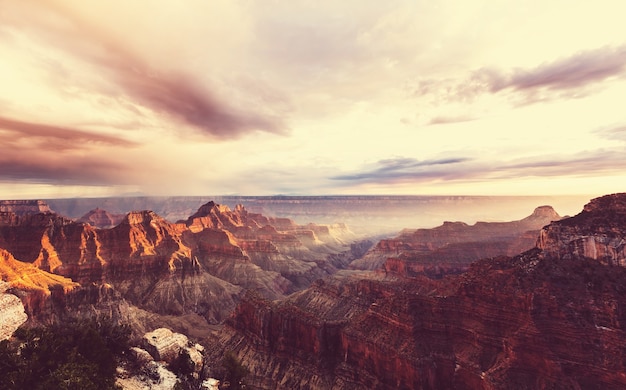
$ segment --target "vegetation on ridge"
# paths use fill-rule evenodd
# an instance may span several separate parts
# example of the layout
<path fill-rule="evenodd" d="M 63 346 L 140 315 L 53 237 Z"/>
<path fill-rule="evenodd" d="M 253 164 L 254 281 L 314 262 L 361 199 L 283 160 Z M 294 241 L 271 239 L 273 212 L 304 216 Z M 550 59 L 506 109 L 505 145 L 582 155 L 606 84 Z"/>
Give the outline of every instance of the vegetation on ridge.
<path fill-rule="evenodd" d="M 115 382 L 117 362 L 130 345 L 130 328 L 125 325 L 115 325 L 108 317 L 74 320 L 67 323 L 35 328 L 21 328 L 16 331 L 13 340 L 0 342 L 0 388 L 7 390 L 16 389 L 78 389 L 82 390 L 117 389 Z"/>

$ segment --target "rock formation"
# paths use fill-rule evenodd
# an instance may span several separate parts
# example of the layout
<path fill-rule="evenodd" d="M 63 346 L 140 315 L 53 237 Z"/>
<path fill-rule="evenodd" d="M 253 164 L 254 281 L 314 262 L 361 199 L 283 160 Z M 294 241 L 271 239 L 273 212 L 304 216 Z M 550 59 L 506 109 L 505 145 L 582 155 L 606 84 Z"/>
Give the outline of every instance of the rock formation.
<path fill-rule="evenodd" d="M 40 213 L 51 213 L 52 211 L 46 202 L 42 200 L 0 200 L 0 214 L 5 213 L 12 213 L 18 216 L 28 215 Z"/>
<path fill-rule="evenodd" d="M 77 222 L 87 223 L 92 226 L 100 229 L 104 229 L 111 228 L 117 225 L 123 221 L 125 216 L 124 214 L 112 214 L 105 210 L 97 208 L 90 211 L 78 219 Z"/>
<path fill-rule="evenodd" d="M 548 226 L 542 230 L 537 245 L 543 251 L 546 256 L 561 258 L 584 257 L 594 259 L 608 265 L 626 266 L 626 199 L 622 193 L 604 196 L 593 200 L 585 206 L 582 212 L 574 217 L 566 219 Z"/>
<path fill-rule="evenodd" d="M 25 312 L 24 306 L 18 297 L 12 294 L 9 294 L 5 292 L 10 286 L 8 283 L 0 281 L 0 341 L 10 338 L 17 328 L 23 324 L 28 318 Z"/>
<path fill-rule="evenodd" d="M 472 262 L 482 258 L 503 255 L 511 256 L 534 247 L 537 235 L 542 227 L 553 221 L 559 220 L 560 216 L 549 206 L 536 207 L 531 215 L 521 220 L 508 222 L 478 222 L 472 225 L 461 222 L 445 222 L 440 226 L 430 229 L 405 230 L 395 238 L 382 240 L 363 257 L 351 263 L 350 268 L 366 270 L 382 269 L 388 272 L 396 272 L 423 273 L 432 277 L 441 277 L 445 275 L 466 272 Z"/>
<path fill-rule="evenodd" d="M 609 232 L 614 240 L 626 229 L 626 223 L 620 210 L 626 202 L 626 193 L 592 201 L 580 215 L 545 226 L 536 248 L 513 257 L 501 256 L 480 260 L 472 264 L 466 273 L 436 280 L 419 273 L 409 276 L 401 272 L 392 275 L 379 272 L 344 273 L 315 283 L 310 287 L 279 301 L 272 302 L 258 295 L 248 293 L 211 344 L 209 355 L 215 360 L 226 350 L 233 351 L 252 374 L 246 379 L 254 388 L 329 389 L 459 389 L 540 389 L 555 388 L 586 389 L 590 388 L 619 389 L 626 387 L 626 361 L 622 358 L 626 343 L 626 268 L 616 266 L 620 260 L 609 260 L 604 256 L 587 256 L 600 251 L 583 250 L 577 241 L 614 245 L 615 241 L 602 241 Z"/>
<path fill-rule="evenodd" d="M 143 347 L 152 357 L 155 361 L 165 361 L 169 366 L 182 356 L 190 361 L 193 365 L 193 371 L 198 372 L 202 369 L 203 363 L 203 357 L 201 352 L 204 348 L 197 344 L 190 344 L 187 336 L 183 334 L 173 332 L 169 329 L 165 328 L 158 328 L 151 332 L 145 334 L 143 338 Z"/>
<path fill-rule="evenodd" d="M 74 303 L 81 296 L 88 297 L 88 305 L 101 298 L 119 300 L 136 314 L 147 321 L 143 326 L 156 322 L 150 319 L 154 313 L 169 325 L 168 315 L 188 318 L 190 322 L 180 321 L 180 329 L 197 328 L 198 317 L 211 324 L 220 323 L 231 313 L 244 289 L 253 289 L 266 298 L 275 299 L 307 287 L 315 279 L 337 272 L 337 258 L 345 256 L 352 261 L 349 243 L 354 237 L 346 226 L 299 225 L 285 218 L 273 218 L 248 212 L 242 205 L 233 209 L 209 201 L 185 221 L 173 224 L 151 211 L 133 211 L 116 224 L 105 211 L 96 210 L 81 223 L 50 212 L 42 202 L 3 202 L 5 211 L 0 214 L 0 252 L 9 266 L 1 268 L 3 279 L 12 278 L 15 288 L 24 290 L 21 296 L 29 313 L 40 313 L 33 318 L 43 317 L 45 310 L 66 305 L 46 305 L 42 303 L 50 293 L 45 293 L 35 300 L 32 293 L 36 287 L 44 291 L 51 284 L 58 284 L 61 295 L 76 287 L 85 293 L 72 292 L 72 297 L 61 298 Z M 32 285 L 19 284 L 12 270 L 17 268 L 25 275 L 33 275 L 27 282 L 38 281 Z M 97 228 L 104 224 L 115 224 L 108 228 Z M 105 304 L 104 310 L 110 310 L 110 302 Z"/>

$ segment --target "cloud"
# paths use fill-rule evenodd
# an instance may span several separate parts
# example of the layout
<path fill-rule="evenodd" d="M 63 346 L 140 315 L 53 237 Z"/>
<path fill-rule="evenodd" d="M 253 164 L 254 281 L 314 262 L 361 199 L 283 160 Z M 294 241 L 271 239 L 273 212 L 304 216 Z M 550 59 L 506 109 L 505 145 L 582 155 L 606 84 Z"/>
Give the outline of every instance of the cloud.
<path fill-rule="evenodd" d="M 93 133 L 68 127 L 21 121 L 0 116 L 0 139 L 4 145 L 15 144 L 24 141 L 31 145 L 36 144 L 38 148 L 53 151 L 61 151 L 71 149 L 81 149 L 85 148 L 86 144 L 102 144 L 121 147 L 130 147 L 138 145 L 123 138 L 107 135 Z"/>
<path fill-rule="evenodd" d="M 558 98 L 572 98 L 585 95 L 591 86 L 600 84 L 610 78 L 626 76 L 626 45 L 617 47 L 603 47 L 574 54 L 568 57 L 540 65 L 534 68 L 506 70 L 489 67 L 482 68 L 471 72 L 466 78 L 428 79 L 419 80 L 413 91 L 413 95 L 417 97 L 429 97 L 435 105 L 445 102 L 459 102 L 470 103 L 480 96 L 487 94 L 496 94 L 508 92 L 508 97 L 515 102 L 531 103 Z"/>
<path fill-rule="evenodd" d="M 626 142 L 626 125 L 616 125 L 618 126 L 607 127 L 601 128 L 596 130 L 595 133 L 606 139 L 619 141 Z"/>
<path fill-rule="evenodd" d="M 544 157 L 529 158 L 511 162 L 498 164 L 494 170 L 495 178 L 510 178 L 526 176 L 554 177 L 565 176 L 575 176 L 616 172 L 621 174 L 626 168 L 626 157 L 622 150 L 612 149 L 597 149 L 599 150 L 585 151 L 569 155 L 557 155 L 550 158 Z"/>
<path fill-rule="evenodd" d="M 520 91 L 541 88 L 556 90 L 562 90 L 577 89 L 592 84 L 601 82 L 611 77 L 624 75 L 626 69 L 626 45 L 617 48 L 605 47 L 581 52 L 566 58 L 542 65 L 530 70 L 516 70 L 503 85 L 501 80 L 496 79 L 491 88 L 495 92 L 507 88 L 512 88 Z"/>
<path fill-rule="evenodd" d="M 411 158 L 393 158 L 378 161 L 374 166 L 357 173 L 342 175 L 331 177 L 331 180 L 369 182 L 394 182 L 428 178 L 449 178 L 457 176 L 461 164 L 470 160 L 469 158 L 452 158 L 428 160 L 419 160 Z"/>
<path fill-rule="evenodd" d="M 626 167 L 626 157 L 620 149 L 599 149 L 576 153 L 569 155 L 537 156 L 507 161 L 480 161 L 480 159 L 462 157 L 430 160 L 419 160 L 411 158 L 398 158 L 381 160 L 369 167 L 365 168 L 359 172 L 329 177 L 335 181 L 343 181 L 350 184 L 359 183 L 389 184 L 410 183 L 419 183 L 439 181 L 482 181 L 514 180 L 518 178 L 533 177 L 565 177 L 590 176 L 623 172 Z"/>
<path fill-rule="evenodd" d="M 0 180 L 15 181 L 29 183 L 62 184 L 101 185 L 122 184 L 133 184 L 132 180 L 126 180 L 119 172 L 128 169 L 126 165 L 110 160 L 97 160 L 90 158 L 75 158 L 58 160 L 39 156 L 35 159 L 27 157 L 21 158 L 15 155 L 0 157 L 0 163 L 2 167 L 0 174 Z"/>
<path fill-rule="evenodd" d="M 30 183 L 99 185 L 116 184 L 131 184 L 137 170 L 130 159 L 120 158 L 120 154 L 137 148 L 140 144 L 120 137 L 60 126 L 22 121 L 0 116 L 0 143 L 4 146 L 0 158 L 0 180 Z"/>
<path fill-rule="evenodd" d="M 433 125 L 448 124 L 466 122 L 476 120 L 476 118 L 470 116 L 462 115 L 454 116 L 450 116 L 440 115 L 442 116 L 437 116 L 431 119 L 428 123 L 429 125 Z"/>
<path fill-rule="evenodd" d="M 163 114 L 177 124 L 169 128 L 180 128 L 181 124 L 190 126 L 215 139 L 233 139 L 251 132 L 260 131 L 283 134 L 288 131 L 285 121 L 269 107 L 236 100 L 206 83 L 208 78 L 184 70 L 184 64 L 178 64 L 175 57 L 161 63 L 151 61 L 117 35 L 101 27 L 97 22 L 70 8 L 54 2 L 32 5 L 27 1 L 15 10 L 4 15 L 0 14 L 0 23 L 4 25 L 4 29 L 45 47 L 54 47 L 58 56 L 62 56 L 58 62 L 51 58 L 47 48 L 40 53 L 41 69 L 49 72 L 50 88 L 81 98 L 97 93 L 108 99 L 116 98 L 130 101 L 131 105 L 144 107 L 158 114 Z M 64 60 L 69 61 L 71 69 L 63 65 Z"/>
<path fill-rule="evenodd" d="M 191 125 L 217 138 L 235 138 L 251 131 L 260 130 L 280 134 L 286 132 L 286 127 L 281 118 L 266 115 L 260 115 L 252 111 L 248 112 L 231 107 L 215 98 L 207 91 L 200 87 L 187 76 L 179 74 L 160 74 L 148 75 L 149 71 L 138 71 L 132 68 L 129 63 L 115 69 L 122 88 L 139 102 L 158 112 L 164 112 L 174 116 Z"/>

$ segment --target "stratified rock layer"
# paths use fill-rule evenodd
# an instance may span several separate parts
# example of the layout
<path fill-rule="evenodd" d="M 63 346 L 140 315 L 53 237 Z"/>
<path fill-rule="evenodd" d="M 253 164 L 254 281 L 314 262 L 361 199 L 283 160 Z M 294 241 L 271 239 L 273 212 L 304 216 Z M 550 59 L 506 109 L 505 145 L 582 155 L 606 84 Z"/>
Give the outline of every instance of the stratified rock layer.
<path fill-rule="evenodd" d="M 605 264 L 611 265 L 626 266 L 626 198 L 623 193 L 604 196 L 593 200 L 585 206 L 582 212 L 574 217 L 550 225 L 542 230 L 537 245 L 548 256 L 560 258 L 585 257 L 597 260 Z"/>
<path fill-rule="evenodd" d="M 430 229 L 405 230 L 398 237 L 382 240 L 363 257 L 351 263 L 350 268 L 354 269 L 369 270 L 383 269 L 385 272 L 404 273 L 409 276 L 420 273 L 433 277 L 441 277 L 448 274 L 457 274 L 467 271 L 472 262 L 482 258 L 504 255 L 512 256 L 534 247 L 540 229 L 551 222 L 561 218 L 551 206 L 542 206 L 536 208 L 531 215 L 521 220 L 508 222 L 478 222 L 472 226 L 462 222 L 445 222 L 440 226 Z"/>
<path fill-rule="evenodd" d="M 46 202 L 42 200 L 0 200 L 0 213 L 10 212 L 14 214 L 19 216 L 31 214 L 44 213 L 51 213 L 52 211 Z"/>
<path fill-rule="evenodd" d="M 564 246 L 575 250 L 568 253 L 559 245 L 565 238 L 575 240 L 574 232 L 603 236 L 607 228 L 612 232 L 626 230 L 626 221 L 619 215 L 620 205 L 626 203 L 626 193 L 614 199 L 594 201 L 578 216 L 548 225 L 544 230 L 553 241 L 539 240 L 539 247 L 514 257 L 501 256 L 477 261 L 462 275 L 435 280 L 420 274 L 409 277 L 399 274 L 369 273 L 344 274 L 320 282 L 281 301 L 273 302 L 249 294 L 239 305 L 214 344 L 210 353 L 214 360 L 225 350 L 233 350 L 251 372 L 249 383 L 257 388 L 324 389 L 550 389 L 621 389 L 626 387 L 626 362 L 623 358 L 626 343 L 626 269 L 576 251 L 578 246 Z"/>
<path fill-rule="evenodd" d="M 44 205 L 39 203 L 22 205 L 5 202 L 5 211 L 0 214 L 0 249 L 11 255 L 10 263 L 24 270 L 64 279 L 73 286 L 89 289 L 112 289 L 116 294 L 104 294 L 110 298 L 118 296 L 138 309 L 164 316 L 180 316 L 197 315 L 213 325 L 223 321 L 234 308 L 243 290 L 252 289 L 273 300 L 307 287 L 315 279 L 337 272 L 335 257 L 350 252 L 349 241 L 354 237 L 345 226 L 298 225 L 286 218 L 272 218 L 249 212 L 242 206 L 232 209 L 210 202 L 204 205 L 186 221 L 172 223 L 149 210 L 130 212 L 119 222 L 102 210 L 95 210 L 84 218 L 84 222 L 76 222 L 48 211 L 40 212 Z M 42 305 L 41 299 L 22 298 L 27 306 L 31 303 L 37 307 L 27 308 L 28 313 L 42 313 L 53 306 Z M 104 225 L 115 225 L 108 228 L 97 228 Z"/>

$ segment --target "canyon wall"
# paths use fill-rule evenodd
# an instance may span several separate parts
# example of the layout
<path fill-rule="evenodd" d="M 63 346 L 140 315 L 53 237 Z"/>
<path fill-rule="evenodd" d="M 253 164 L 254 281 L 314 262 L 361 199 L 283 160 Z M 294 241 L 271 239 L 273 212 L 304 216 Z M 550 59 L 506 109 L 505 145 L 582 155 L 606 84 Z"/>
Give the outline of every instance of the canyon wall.
<path fill-rule="evenodd" d="M 123 305 L 132 305 L 132 309 L 163 316 L 196 316 L 211 324 L 220 323 L 232 312 L 244 290 L 252 289 L 268 299 L 277 299 L 304 288 L 316 279 L 336 272 L 336 258 L 345 254 L 352 261 L 350 243 L 355 238 L 346 226 L 299 225 L 288 219 L 267 217 L 257 213 L 249 213 L 242 205 L 233 209 L 209 201 L 186 220 L 172 223 L 151 211 L 134 211 L 127 214 L 114 227 L 98 228 L 117 221 L 102 209 L 95 210 L 77 222 L 54 213 L 41 201 L 0 202 L 4 210 L 0 215 L 0 247 L 10 258 L 10 264 L 25 272 L 38 273 L 37 279 L 59 278 L 77 290 L 110 289 L 115 293 L 102 294 L 105 310 L 116 299 Z M 12 288 L 23 291 L 20 296 L 30 312 L 48 320 L 53 319 L 53 314 L 44 312 L 58 306 L 41 303 L 58 295 L 46 293 L 42 295 L 15 277 L 11 267 L 2 267 L 2 278 L 12 283 Z M 72 305 L 82 295 L 73 291 Z"/>
<path fill-rule="evenodd" d="M 626 387 L 626 362 L 623 358 L 626 342 L 626 269 L 602 256 L 587 256 L 590 252 L 570 243 L 588 236 L 601 238 L 609 232 L 616 238 L 626 227 L 621 208 L 626 200 L 626 194 L 615 194 L 610 199 L 593 200 L 580 215 L 547 225 L 538 236 L 537 247 L 516 256 L 499 256 L 475 261 L 464 274 L 433 279 L 421 274 L 345 271 L 275 303 L 251 293 L 245 297 L 217 335 L 209 354 L 214 360 L 226 350 L 234 351 L 251 373 L 247 379 L 252 388 L 331 389 L 553 389 L 620 389 Z"/>
<path fill-rule="evenodd" d="M 457 274 L 467 271 L 471 263 L 479 259 L 501 255 L 514 255 L 534 247 L 540 229 L 551 222 L 561 218 L 551 206 L 536 207 L 531 215 L 520 220 L 508 222 L 478 222 L 473 225 L 469 225 L 463 222 L 445 222 L 440 226 L 430 229 L 423 228 L 414 230 L 405 229 L 401 234 L 394 238 L 381 240 L 366 255 L 350 264 L 350 269 L 371 270 L 381 269 L 387 272 L 409 272 L 409 274 L 421 273 L 434 277 L 442 277 L 447 274 Z"/>

